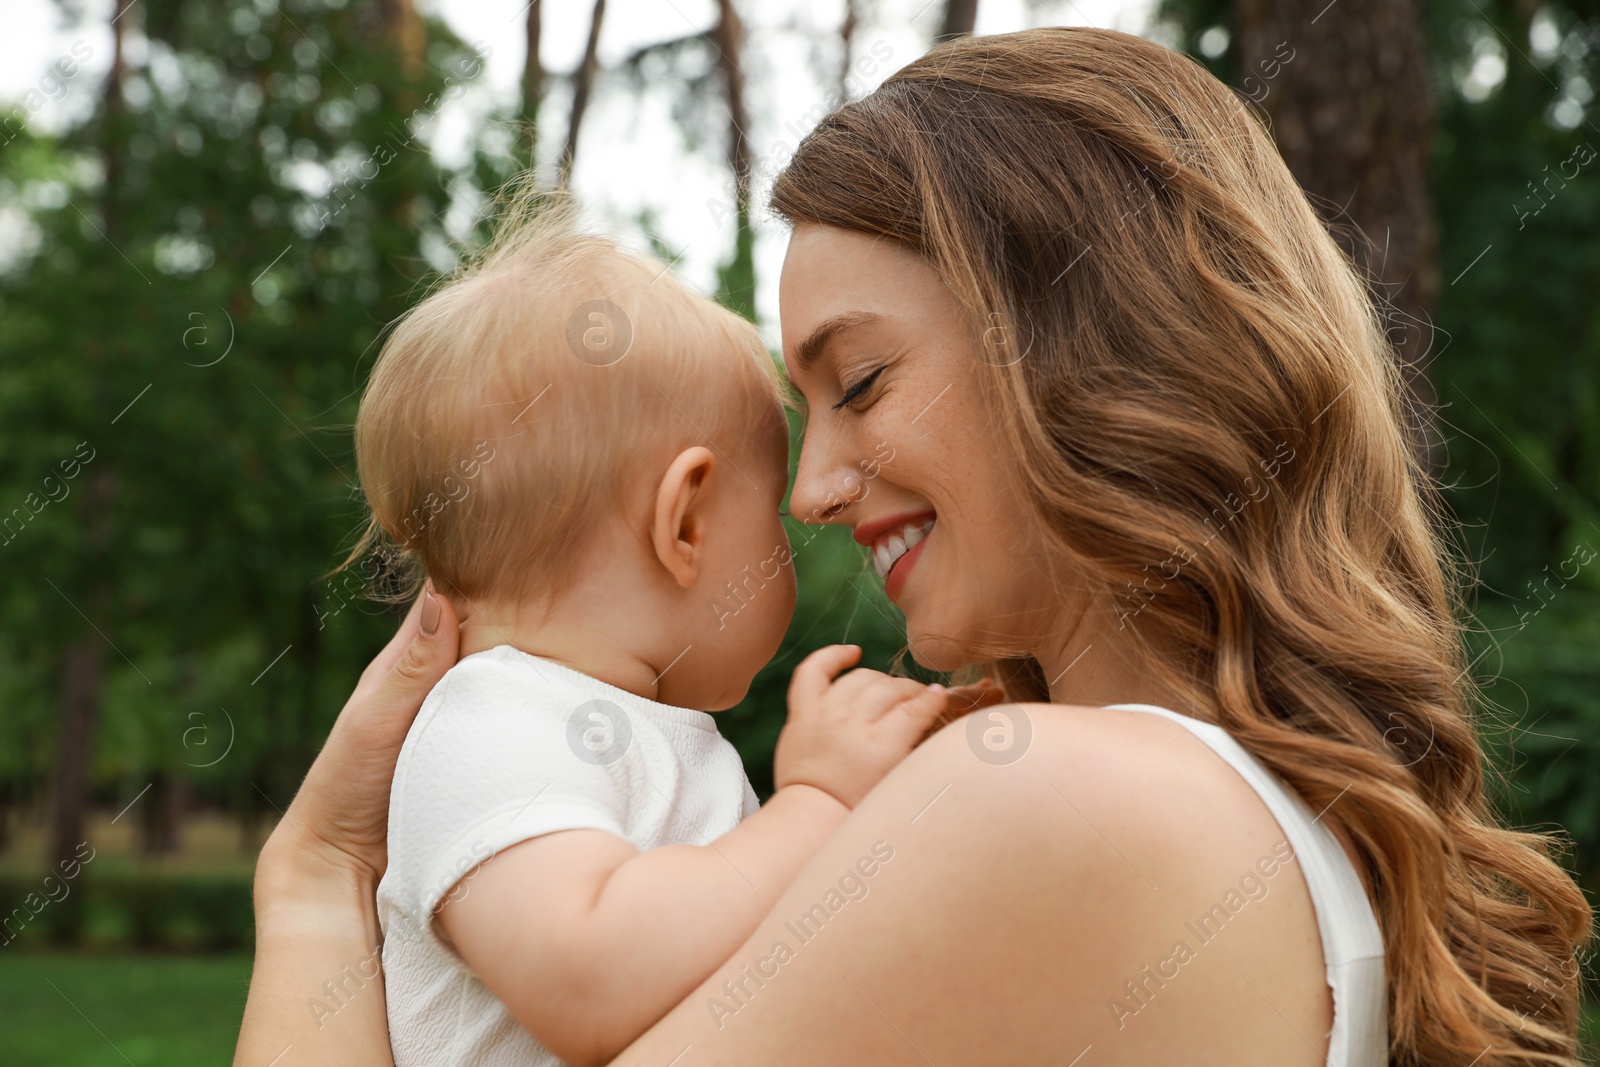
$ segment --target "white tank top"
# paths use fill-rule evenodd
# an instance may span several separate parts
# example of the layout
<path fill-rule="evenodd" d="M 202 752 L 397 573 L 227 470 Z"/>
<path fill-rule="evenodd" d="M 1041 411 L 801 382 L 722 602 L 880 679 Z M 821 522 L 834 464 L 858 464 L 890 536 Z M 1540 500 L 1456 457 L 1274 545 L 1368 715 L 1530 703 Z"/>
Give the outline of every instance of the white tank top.
<path fill-rule="evenodd" d="M 1220 727 L 1154 705 L 1119 704 L 1108 707 L 1157 714 L 1182 725 L 1223 759 L 1254 789 L 1284 832 L 1304 876 L 1317 919 L 1326 967 L 1326 979 L 1333 996 L 1333 1023 L 1326 1067 L 1385 1067 L 1389 1063 L 1382 934 L 1360 879 L 1339 841 L 1308 805 Z"/>

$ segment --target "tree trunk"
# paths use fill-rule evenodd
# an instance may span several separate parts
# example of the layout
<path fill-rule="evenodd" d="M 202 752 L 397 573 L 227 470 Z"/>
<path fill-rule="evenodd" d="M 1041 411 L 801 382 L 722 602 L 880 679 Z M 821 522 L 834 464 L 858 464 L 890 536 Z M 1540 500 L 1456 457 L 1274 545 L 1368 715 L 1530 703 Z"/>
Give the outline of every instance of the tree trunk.
<path fill-rule="evenodd" d="M 606 0 L 595 0 L 589 34 L 583 59 L 574 75 L 574 86 L 571 113 L 566 143 L 560 162 L 560 185 L 568 186 L 575 158 L 582 123 L 598 68 L 598 44 L 602 27 Z"/>
<path fill-rule="evenodd" d="M 719 294 L 724 303 L 753 321 L 755 317 L 755 288 L 753 242 L 750 203 L 751 154 L 747 134 L 749 120 L 745 104 L 745 80 L 740 63 L 746 33 L 733 0 L 718 0 L 719 19 L 713 35 L 717 50 L 717 62 L 723 77 L 729 122 L 726 156 L 734 184 L 736 209 L 735 249 L 730 262 L 719 270 Z"/>
<path fill-rule="evenodd" d="M 55 802 L 50 849 L 51 870 L 62 870 L 61 863 L 74 858 L 81 842 L 86 840 L 85 828 L 91 801 L 91 776 L 94 741 L 99 719 L 104 672 L 104 641 L 91 627 L 66 649 L 63 664 L 63 678 L 56 760 Z"/>
<path fill-rule="evenodd" d="M 422 73 L 425 62 L 426 34 L 421 21 L 414 8 L 412 0 L 376 0 L 376 8 L 384 33 L 392 39 L 403 60 L 405 72 L 414 77 Z"/>
<path fill-rule="evenodd" d="M 242 855 L 254 856 L 258 854 L 265 838 L 264 826 L 265 814 L 264 805 L 258 800 L 243 809 L 238 815 L 239 845 Z M 258 795 L 252 790 L 252 795 Z"/>
<path fill-rule="evenodd" d="M 973 35 L 979 0 L 946 0 L 941 27 L 934 43 L 938 43 L 959 37 Z"/>
<path fill-rule="evenodd" d="M 102 158 L 105 178 L 104 185 L 103 223 L 108 236 L 113 235 L 115 227 L 114 196 L 120 185 L 120 152 L 117 147 L 121 134 L 121 124 L 125 108 L 121 83 L 124 72 L 124 26 L 123 17 L 137 0 L 114 0 L 111 25 L 112 41 L 112 57 L 102 92 L 102 115 L 104 123 Z"/>
<path fill-rule="evenodd" d="M 64 651 L 53 810 L 49 859 L 52 870 L 61 870 L 60 863 L 75 859 L 79 844 L 86 840 L 85 828 L 92 798 L 91 771 L 103 691 L 105 640 L 90 621 Z M 125 108 L 121 83 L 124 73 L 124 16 L 137 0 L 115 0 L 111 18 L 112 54 L 101 100 L 103 183 L 101 206 L 102 222 L 108 241 L 120 233 L 121 127 Z M 89 474 L 77 508 L 87 530 L 84 543 L 87 566 L 82 569 L 91 586 L 90 617 L 102 617 L 106 598 L 101 568 L 92 565 L 107 544 L 114 475 L 104 464 Z"/>
<path fill-rule="evenodd" d="M 527 9 L 525 27 L 526 55 L 521 82 L 521 105 L 520 116 L 523 130 L 524 164 L 529 169 L 537 168 L 538 114 L 543 92 L 544 75 L 540 55 L 542 20 L 541 0 L 532 0 Z"/>
<path fill-rule="evenodd" d="M 1431 468 L 1440 455 L 1431 415 L 1436 395 L 1425 371 L 1433 340 L 1431 316 L 1439 290 L 1436 231 L 1429 192 L 1429 163 L 1433 146 L 1434 115 L 1422 0 L 1340 0 L 1332 5 L 1299 3 L 1294 0 L 1237 0 L 1239 77 L 1246 95 L 1261 102 L 1271 119 L 1276 143 L 1290 168 L 1366 278 L 1384 313 L 1391 343 L 1395 347 L 1409 394 L 1413 440 L 1419 455 Z"/>
<path fill-rule="evenodd" d="M 166 771 L 155 775 L 150 792 L 141 803 L 139 822 L 141 829 L 141 853 L 149 857 L 171 856 L 181 851 L 182 827 L 190 804 L 191 792 L 190 784 L 186 778 Z"/>
<path fill-rule="evenodd" d="M 838 94 L 841 99 L 848 99 L 852 64 L 854 57 L 854 36 L 859 23 L 858 0 L 845 0 L 845 13 L 839 31 L 841 46 L 841 61 L 838 84 Z"/>

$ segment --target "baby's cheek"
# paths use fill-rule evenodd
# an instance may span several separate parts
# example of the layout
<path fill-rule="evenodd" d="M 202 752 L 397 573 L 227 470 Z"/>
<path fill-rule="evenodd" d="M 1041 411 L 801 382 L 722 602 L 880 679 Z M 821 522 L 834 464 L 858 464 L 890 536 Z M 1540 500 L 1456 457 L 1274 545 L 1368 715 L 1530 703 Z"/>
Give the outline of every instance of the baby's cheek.
<path fill-rule="evenodd" d="M 791 620 L 797 603 L 797 585 L 792 565 L 785 568 L 784 577 L 786 608 L 783 614 L 782 623 L 785 629 Z"/>
<path fill-rule="evenodd" d="M 766 623 L 766 642 L 775 652 L 792 620 L 797 600 L 797 591 L 792 563 L 785 565 L 772 583 L 771 611 Z"/>

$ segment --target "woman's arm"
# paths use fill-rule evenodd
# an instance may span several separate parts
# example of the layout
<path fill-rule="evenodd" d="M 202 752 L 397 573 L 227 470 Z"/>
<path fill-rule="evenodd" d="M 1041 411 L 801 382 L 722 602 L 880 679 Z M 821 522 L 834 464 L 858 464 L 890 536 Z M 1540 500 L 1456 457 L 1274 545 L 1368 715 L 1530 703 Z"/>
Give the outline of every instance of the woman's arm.
<path fill-rule="evenodd" d="M 458 624 L 450 603 L 427 588 L 414 605 L 394 638 L 367 668 L 295 798 L 262 850 L 255 877 L 256 951 L 250 988 L 234 1062 L 237 1067 L 291 1067 L 296 1064 L 391 1065 L 374 893 L 386 865 L 387 806 L 395 764 L 408 729 L 430 689 L 457 660 Z"/>
<path fill-rule="evenodd" d="M 272 856 L 267 846 L 259 860 L 256 881 L 256 951 L 246 1009 L 234 1060 L 236 1067 L 276 1067 L 335 1063 L 376 1067 L 391 1065 L 373 886 L 358 870 L 332 868 L 311 852 Z"/>
<path fill-rule="evenodd" d="M 1238 775 L 1181 727 L 1153 717 L 1095 709 L 1029 705 L 1033 742 L 1023 758 L 1003 767 L 983 761 L 969 745 L 966 723 L 947 727 L 898 766 L 850 815 L 734 957 L 615 1061 L 617 1067 L 855 1064 L 901 1065 L 1032 1064 L 1085 1067 L 1162 1062 L 1294 1066 L 1323 1063 L 1331 1012 L 1314 913 L 1298 869 L 1287 866 L 1211 940 L 1202 942 L 1188 928 L 1229 896 L 1282 837 L 1271 814 Z"/>

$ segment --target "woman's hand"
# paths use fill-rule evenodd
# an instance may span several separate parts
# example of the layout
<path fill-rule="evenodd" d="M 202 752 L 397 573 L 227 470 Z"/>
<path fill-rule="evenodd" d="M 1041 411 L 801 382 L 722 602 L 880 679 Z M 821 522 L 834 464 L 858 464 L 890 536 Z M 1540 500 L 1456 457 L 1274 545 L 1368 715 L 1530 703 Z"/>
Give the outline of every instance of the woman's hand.
<path fill-rule="evenodd" d="M 263 851 L 262 864 L 283 859 L 318 860 L 374 888 L 386 868 L 387 814 L 391 784 L 400 748 L 426 695 L 458 658 L 459 634 L 454 608 L 428 584 L 389 643 L 364 671 L 294 799 Z"/>
<path fill-rule="evenodd" d="M 391 641 L 365 671 L 286 813 L 267 841 L 258 860 L 255 881 L 256 953 L 250 987 L 234 1063 L 250 1067 L 337 1063 L 351 1067 L 391 1066 L 374 891 L 386 866 L 387 809 L 396 762 L 406 734 L 429 691 L 458 659 L 459 635 L 455 610 L 427 586 Z"/>

